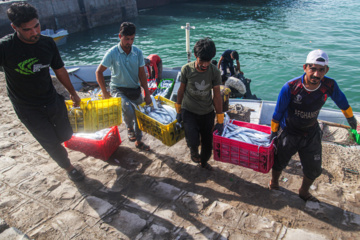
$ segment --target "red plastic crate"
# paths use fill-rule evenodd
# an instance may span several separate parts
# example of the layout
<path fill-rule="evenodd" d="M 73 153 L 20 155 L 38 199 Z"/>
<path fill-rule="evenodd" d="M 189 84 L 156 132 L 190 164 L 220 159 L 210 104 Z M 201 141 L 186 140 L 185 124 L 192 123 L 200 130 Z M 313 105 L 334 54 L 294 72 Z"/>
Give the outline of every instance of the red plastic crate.
<path fill-rule="evenodd" d="M 252 169 L 256 171 L 264 173 L 268 173 L 272 167 L 274 162 L 274 149 L 273 142 L 267 147 L 263 146 L 259 146 L 223 137 L 219 136 L 214 133 L 213 136 L 213 151 L 214 160 L 223 162 L 230 163 Z M 272 129 L 268 126 L 261 125 L 238 121 L 233 121 L 233 125 L 234 124 L 238 126 L 256 130 L 270 134 Z"/>
<path fill-rule="evenodd" d="M 156 79 L 147 79 L 148 85 L 148 87 L 150 94 L 153 94 L 154 92 L 157 88 L 157 84 Z M 143 96 L 145 96 L 145 92 L 143 89 Z M 155 86 L 154 84 L 155 82 Z M 152 86 L 154 87 L 151 87 Z"/>
<path fill-rule="evenodd" d="M 113 126 L 110 130 L 105 136 L 102 140 L 98 140 L 80 137 L 74 136 L 69 140 L 64 142 L 65 147 L 73 150 L 82 152 L 86 155 L 95 157 L 100 159 L 106 162 L 109 158 L 115 151 L 121 143 L 120 135 L 117 126 Z"/>

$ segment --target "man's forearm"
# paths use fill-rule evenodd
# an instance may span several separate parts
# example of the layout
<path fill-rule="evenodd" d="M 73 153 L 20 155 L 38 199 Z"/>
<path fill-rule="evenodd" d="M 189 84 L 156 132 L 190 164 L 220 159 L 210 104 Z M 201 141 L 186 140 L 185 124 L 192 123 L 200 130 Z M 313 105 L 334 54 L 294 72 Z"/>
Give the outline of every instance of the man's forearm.
<path fill-rule="evenodd" d="M 70 80 L 67 70 L 63 67 L 59 69 L 53 69 L 57 78 L 61 83 L 67 90 L 71 95 L 73 95 L 77 94 Z"/>
<path fill-rule="evenodd" d="M 96 73 L 96 78 L 98 83 L 100 87 L 103 92 L 106 91 L 107 91 L 106 88 L 105 80 L 103 74 L 101 73 Z"/>

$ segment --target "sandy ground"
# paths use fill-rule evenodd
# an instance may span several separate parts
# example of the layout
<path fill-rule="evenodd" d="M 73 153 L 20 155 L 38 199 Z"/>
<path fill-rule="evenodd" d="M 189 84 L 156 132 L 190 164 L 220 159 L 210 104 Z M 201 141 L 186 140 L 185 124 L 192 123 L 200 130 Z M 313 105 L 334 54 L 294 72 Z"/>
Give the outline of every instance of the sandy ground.
<path fill-rule="evenodd" d="M 306 203 L 297 196 L 301 182 L 302 172 L 298 156 L 294 156 L 286 170 L 281 174 L 281 191 L 270 191 L 267 187 L 271 173 L 263 174 L 240 166 L 219 162 L 211 159 L 209 163 L 214 167 L 214 171 L 210 172 L 199 168 L 189 160 L 189 152 L 184 139 L 171 147 L 167 147 L 150 135 L 145 134 L 144 140 L 153 149 L 149 152 L 139 151 L 127 138 L 124 124 L 119 126 L 122 143 L 107 162 L 73 151 L 68 151 L 73 164 L 85 172 L 86 178 L 82 183 L 74 183 L 69 180 L 63 170 L 57 166 L 17 119 L 5 90 L 4 74 L 0 72 L 0 123 L 0 218 L 4 219 L 9 226 L 17 228 L 32 239 L 360 239 L 360 207 L 359 148 L 325 142 L 323 144 L 323 173 L 315 182 L 311 191 L 322 203 Z"/>

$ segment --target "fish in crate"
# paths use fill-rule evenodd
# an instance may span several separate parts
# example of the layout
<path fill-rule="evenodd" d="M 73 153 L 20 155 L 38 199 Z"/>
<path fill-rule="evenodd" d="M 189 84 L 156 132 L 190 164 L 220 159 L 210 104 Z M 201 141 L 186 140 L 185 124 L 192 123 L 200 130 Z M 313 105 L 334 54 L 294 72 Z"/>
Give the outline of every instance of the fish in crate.
<path fill-rule="evenodd" d="M 113 127 L 100 130 L 93 133 L 74 133 L 71 139 L 64 142 L 65 147 L 77 151 L 84 153 L 85 155 L 94 157 L 102 160 L 107 161 L 112 154 L 113 154 L 121 143 L 121 138 L 117 126 L 113 126 Z"/>
<path fill-rule="evenodd" d="M 269 143 L 271 128 L 267 126 L 232 120 L 226 118 L 223 132 L 220 136 L 216 131 L 213 135 L 214 159 L 215 160 L 223 162 L 230 163 L 252 169 L 259 172 L 265 173 L 269 172 L 274 162 L 274 146 L 273 141 Z"/>
<path fill-rule="evenodd" d="M 155 99 L 154 96 L 151 96 L 152 101 L 152 105 L 146 105 L 142 107 L 140 106 L 139 108 L 140 112 L 141 112 L 147 115 L 157 121 L 161 123 L 166 125 L 171 123 L 175 121 L 176 120 L 176 116 L 177 114 L 175 108 L 172 107 L 162 103 L 161 101 Z"/>
<path fill-rule="evenodd" d="M 152 105 L 148 105 L 142 104 L 136 107 L 136 115 L 139 127 L 141 130 L 146 132 L 158 139 L 162 141 L 165 145 L 169 146 L 173 145 L 182 139 L 185 135 L 183 128 L 180 124 L 177 123 L 176 116 L 175 103 L 161 96 L 151 96 L 152 100 Z"/>

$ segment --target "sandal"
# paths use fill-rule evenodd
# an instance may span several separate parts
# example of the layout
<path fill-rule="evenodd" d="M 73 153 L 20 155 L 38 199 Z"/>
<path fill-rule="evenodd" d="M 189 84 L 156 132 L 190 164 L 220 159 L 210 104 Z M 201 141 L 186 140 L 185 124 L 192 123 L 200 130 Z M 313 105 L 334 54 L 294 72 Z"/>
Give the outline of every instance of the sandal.
<path fill-rule="evenodd" d="M 308 201 L 315 202 L 319 202 L 317 203 L 321 202 L 315 197 L 309 193 L 309 195 L 305 196 L 303 196 L 299 195 L 300 198 L 306 202 Z"/>
<path fill-rule="evenodd" d="M 133 129 L 128 128 L 128 137 L 129 141 L 134 142 L 136 141 L 136 137 L 135 132 Z"/>
<path fill-rule="evenodd" d="M 268 185 L 268 189 L 271 190 L 280 190 L 280 186 L 278 185 L 276 185 L 272 184 L 271 180 Z"/>
<path fill-rule="evenodd" d="M 210 171 L 214 170 L 213 169 L 213 168 L 210 164 L 206 163 L 205 166 L 201 166 L 203 165 L 199 164 L 200 167 Z"/>
<path fill-rule="evenodd" d="M 195 163 L 199 163 L 201 162 L 201 158 L 198 152 L 197 147 L 195 151 L 193 148 L 190 148 L 191 154 L 191 160 Z"/>
<path fill-rule="evenodd" d="M 142 142 L 138 143 L 140 144 L 135 144 L 135 147 L 141 150 L 148 151 L 150 151 L 150 146 L 149 146 Z"/>

